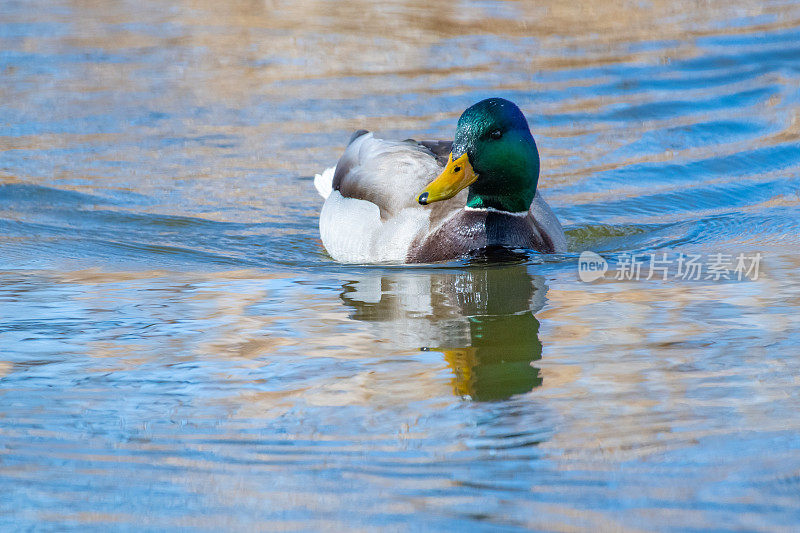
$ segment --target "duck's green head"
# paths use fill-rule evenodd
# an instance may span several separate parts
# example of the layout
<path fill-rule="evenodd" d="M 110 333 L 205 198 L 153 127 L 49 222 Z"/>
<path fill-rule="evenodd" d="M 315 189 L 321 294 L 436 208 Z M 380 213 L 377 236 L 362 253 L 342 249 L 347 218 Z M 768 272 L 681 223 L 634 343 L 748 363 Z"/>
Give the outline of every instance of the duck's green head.
<path fill-rule="evenodd" d="M 451 155 L 445 170 L 418 195 L 417 200 L 422 205 L 451 198 L 464 188 L 469 187 L 468 206 L 475 208 L 491 208 L 511 212 L 527 211 L 535 195 L 539 173 L 539 154 L 525 117 L 516 104 L 501 98 L 490 98 L 477 103 L 467 109 L 461 116 L 458 122 Z"/>

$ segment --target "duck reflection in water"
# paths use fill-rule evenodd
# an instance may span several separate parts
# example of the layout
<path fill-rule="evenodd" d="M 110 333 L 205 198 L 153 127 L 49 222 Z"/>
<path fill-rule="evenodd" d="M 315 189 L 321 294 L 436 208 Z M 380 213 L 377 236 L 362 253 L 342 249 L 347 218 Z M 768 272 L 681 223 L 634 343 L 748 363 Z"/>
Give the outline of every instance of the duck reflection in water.
<path fill-rule="evenodd" d="M 542 383 L 539 370 L 531 364 L 541 358 L 542 346 L 538 336 L 539 323 L 534 315 L 544 304 L 545 285 L 542 277 L 529 274 L 527 265 L 518 263 L 499 265 L 435 270 L 407 269 L 371 275 L 345 283 L 341 298 L 352 309 L 351 318 L 372 323 L 382 336 L 397 346 L 441 352 L 453 373 L 452 382 L 454 394 L 480 401 L 504 399 L 516 394 L 528 392 Z"/>

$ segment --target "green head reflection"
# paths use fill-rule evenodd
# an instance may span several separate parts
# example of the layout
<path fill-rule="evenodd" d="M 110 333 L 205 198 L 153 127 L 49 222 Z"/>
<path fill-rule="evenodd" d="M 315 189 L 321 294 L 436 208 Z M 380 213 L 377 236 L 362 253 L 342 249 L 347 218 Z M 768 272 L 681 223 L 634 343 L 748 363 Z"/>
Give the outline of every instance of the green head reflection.
<path fill-rule="evenodd" d="M 446 361 L 453 371 L 453 388 L 455 395 L 468 396 L 478 401 L 501 399 L 517 394 L 528 392 L 542 383 L 538 368 L 533 367 L 532 362 L 541 358 L 542 345 L 538 337 L 539 322 L 530 311 L 519 315 L 499 315 L 470 318 L 471 345 L 463 348 L 438 348 L 444 353 Z"/>

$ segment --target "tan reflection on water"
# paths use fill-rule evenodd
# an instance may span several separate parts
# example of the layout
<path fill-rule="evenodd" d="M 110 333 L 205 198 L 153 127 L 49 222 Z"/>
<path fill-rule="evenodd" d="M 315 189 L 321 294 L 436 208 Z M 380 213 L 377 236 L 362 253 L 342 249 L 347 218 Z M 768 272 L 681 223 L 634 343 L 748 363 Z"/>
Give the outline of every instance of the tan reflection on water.
<path fill-rule="evenodd" d="M 716 426 L 699 414 L 704 408 L 730 409 L 742 428 L 758 427 L 781 431 L 783 420 L 763 420 L 763 407 L 786 397 L 785 380 L 773 383 L 753 379 L 757 374 L 780 374 L 785 363 L 768 347 L 780 344 L 787 332 L 797 328 L 794 316 L 769 311 L 797 297 L 798 285 L 769 277 L 769 270 L 785 262 L 795 265 L 799 262 L 791 256 L 770 256 L 766 270 L 758 281 L 735 283 L 603 282 L 595 285 L 561 286 L 549 289 L 547 308 L 539 313 L 545 343 L 556 347 L 543 363 L 542 375 L 547 385 L 551 374 L 570 376 L 565 382 L 547 388 L 545 392 L 574 424 L 560 429 L 545 446 L 561 450 L 564 469 L 604 468 L 597 462 L 639 460 L 683 448 L 707 437 L 733 438 L 730 425 Z M 735 350 L 758 362 L 728 370 L 715 368 L 704 359 Z M 595 348 L 591 364 L 582 354 L 579 367 L 572 362 L 578 352 L 584 353 L 588 345 Z M 716 388 L 721 391 L 717 397 L 700 400 L 698 391 L 712 391 Z M 584 410 L 592 416 L 582 416 Z"/>
<path fill-rule="evenodd" d="M 173 321 L 177 328 L 192 330 L 192 324 L 216 324 L 212 329 L 165 340 L 162 346 L 178 362 L 211 357 L 231 360 L 237 367 L 258 369 L 283 350 L 288 354 L 302 350 L 307 356 L 357 361 L 374 355 L 376 349 L 385 349 L 388 357 L 422 352 L 441 353 L 442 366 L 418 365 L 396 367 L 408 375 L 361 372 L 332 381 L 310 379 L 305 387 L 272 392 L 239 392 L 230 400 L 245 401 L 239 416 L 257 412 L 278 414 L 299 398 L 311 405 L 388 405 L 400 395 L 411 401 L 440 397 L 448 381 L 450 394 L 480 400 L 500 399 L 531 391 L 543 383 L 536 363 L 543 355 L 536 315 L 544 304 L 546 291 L 542 277 L 531 275 L 523 264 L 484 268 L 396 271 L 361 275 L 343 284 L 340 304 L 311 294 L 298 284 L 274 285 L 282 277 L 244 271 L 240 274 L 247 284 L 238 287 L 235 272 L 173 282 L 169 275 L 139 296 L 138 308 L 149 309 L 151 322 L 165 328 Z M 115 309 L 119 313 L 118 290 L 132 291 L 131 283 L 148 280 L 147 273 L 113 274 L 85 271 L 65 274 L 65 282 L 86 284 L 87 290 L 77 300 L 101 322 Z M 86 348 L 98 360 L 94 372 L 127 371 L 149 362 L 158 352 L 150 339 L 135 341 L 92 341 Z M 288 319 L 294 324 L 289 332 L 278 324 Z M 252 311 L 265 301 L 271 304 L 264 312 Z M 359 325 L 355 330 L 341 328 L 349 323 Z M 131 331 L 120 330 L 120 337 L 130 337 Z M 450 377 L 444 382 L 441 373 L 445 368 Z M 121 289 L 115 284 L 128 281 Z"/>
<path fill-rule="evenodd" d="M 86 190 L 86 185 L 75 187 L 74 180 L 99 180 L 91 186 L 128 188 L 159 199 L 187 169 L 172 158 L 205 160 L 189 174 L 196 182 L 182 190 L 190 204 L 204 212 L 192 215 L 220 219 L 247 219 L 255 216 L 248 206 L 278 215 L 282 205 L 255 182 L 224 189 L 203 183 L 221 176 L 237 175 L 243 167 L 263 169 L 265 175 L 281 170 L 310 175 L 335 162 L 348 131 L 364 127 L 375 130 L 398 129 L 414 136 L 442 118 L 454 119 L 463 109 L 449 108 L 430 110 L 409 103 L 407 112 L 388 116 L 382 111 L 332 113 L 324 121 L 308 113 L 307 105 L 350 99 L 358 100 L 376 95 L 424 99 L 426 94 L 461 92 L 473 82 L 490 75 L 494 90 L 549 90 L 601 83 L 598 78 L 543 82 L 535 74 L 609 64 L 668 62 L 697 55 L 696 37 L 793 27 L 800 18 L 800 5 L 757 2 L 632 2 L 507 2 L 490 7 L 411 0 L 388 4 L 363 1 L 313 2 L 256 1 L 224 3 L 196 0 L 165 7 L 145 2 L 133 15 L 126 4 L 104 4 L 102 11 L 94 2 L 71 1 L 68 34 L 26 39 L 20 47 L 27 52 L 49 54 L 86 50 L 125 54 L 131 61 L 92 61 L 69 66 L 70 75 L 52 85 L 43 76 L 32 79 L 35 93 L 16 85 L 0 95 L 15 99 L 59 98 L 51 120 L 80 120 L 85 113 L 100 115 L 116 107 L 136 105 L 147 93 L 146 109 L 180 116 L 184 108 L 231 109 L 254 106 L 254 99 L 289 113 L 267 113 L 258 125 L 186 119 L 165 129 L 140 127 L 95 134 L 64 133 L 0 137 L 0 148 L 36 151 L 87 145 L 120 146 L 71 168 L 58 169 L 55 176 L 23 176 L 27 180 Z M 579 181 L 600 171 L 672 157 L 699 158 L 709 156 L 709 148 L 700 144 L 677 154 L 642 154 L 608 162 L 606 155 L 630 137 L 660 127 L 681 125 L 692 118 L 671 117 L 660 124 L 629 124 L 629 136 L 618 136 L 611 125 L 592 121 L 547 128 L 540 133 L 556 138 L 567 138 L 581 128 L 601 134 L 603 142 L 592 143 L 584 166 L 569 165 L 573 151 L 546 143 L 539 147 L 543 155 L 543 187 Z M 545 101 L 536 109 L 524 109 L 530 115 L 576 111 L 590 115 L 611 105 L 651 100 L 653 94 L 630 92 Z M 98 161 L 146 161 L 163 159 L 171 176 L 113 180 L 93 170 Z M 144 141 L 156 137 L 196 138 L 210 133 L 241 137 L 235 158 L 221 159 L 217 148 L 189 143 L 155 150 Z M 770 118 L 785 125 L 769 143 L 797 140 L 796 118 L 778 106 Z M 291 143 L 287 136 L 327 132 L 342 138 L 335 146 Z M 570 204 L 626 194 L 617 187 L 603 193 L 564 195 L 555 203 Z M 299 199 L 313 193 L 305 181 L 291 180 L 280 184 L 284 191 Z M 474 41 L 457 42 L 462 37 L 499 37 L 475 61 Z M 185 207 L 166 202 L 139 208 L 144 212 L 185 214 Z M 722 19 L 768 16 L 760 25 L 718 27 Z M 630 52 L 629 44 L 639 42 L 676 42 L 672 45 Z M 122 27 L 133 20 L 159 28 L 154 32 Z M 219 207 L 234 201 L 240 210 L 220 212 Z M 452 135 L 449 125 L 431 134 L 442 137 Z M 62 16 L 41 14 L 58 22 Z M 156 50 L 171 54 L 160 58 Z"/>
<path fill-rule="evenodd" d="M 120 107 L 142 105 L 141 114 L 152 111 L 183 117 L 178 125 L 117 127 L 104 133 L 52 133 L 0 137 L 0 149 L 33 151 L 90 145 L 110 148 L 50 174 L 22 176 L 26 181 L 85 191 L 95 187 L 135 191 L 159 199 L 174 187 L 174 178 L 189 176 L 193 181 L 180 189 L 186 203 L 163 202 L 138 208 L 140 212 L 185 215 L 189 204 L 194 216 L 224 220 L 250 220 L 265 213 L 280 215 L 283 197 L 275 197 L 257 180 L 226 188 L 206 183 L 222 176 L 237 176 L 243 167 L 261 169 L 267 176 L 281 170 L 308 176 L 335 162 L 348 131 L 364 127 L 376 130 L 396 129 L 415 136 L 445 118 L 452 121 L 463 109 L 445 108 L 430 110 L 411 102 L 405 112 L 389 116 L 382 110 L 335 112 L 322 121 L 307 108 L 339 101 L 368 99 L 377 95 L 401 101 L 411 95 L 420 103 L 429 94 L 458 94 L 485 77 L 494 89 L 535 91 L 600 84 L 596 74 L 543 83 L 536 73 L 612 64 L 653 64 L 697 55 L 697 37 L 793 27 L 800 18 L 800 5 L 757 2 L 631 2 L 504 2 L 489 6 L 409 0 L 387 4 L 362 1 L 321 2 L 248 1 L 234 3 L 188 0 L 165 8 L 161 3 L 144 3 L 132 12 L 129 5 L 70 1 L 68 15 L 40 13 L 41 20 L 70 23 L 67 34 L 26 38 L 19 48 L 27 52 L 55 55 L 91 50 L 124 55 L 127 61 L 89 61 L 59 66 L 68 74 L 53 84 L 40 74 L 25 84 L 0 85 L 0 97 L 28 100 L 34 109 L 41 98 L 59 101 L 49 120 L 79 120 Z M 565 139 L 582 130 L 603 136 L 585 155 L 586 165 L 572 166 L 573 150 L 543 142 L 543 190 L 555 184 L 573 183 L 602 171 L 642 162 L 656 162 L 668 157 L 702 158 L 709 155 L 709 148 L 701 144 L 677 154 L 640 154 L 610 161 L 605 156 L 629 139 L 654 128 L 680 125 L 698 118 L 672 117 L 659 124 L 630 123 L 628 136 L 618 136 L 610 125 L 592 120 L 590 115 L 611 105 L 651 100 L 652 93 L 629 92 L 544 101 L 535 109 L 524 109 L 532 119 L 543 113 L 582 112 L 590 120 L 541 130 L 545 136 Z M 163 160 L 165 176 L 147 175 L 147 179 L 111 178 L 95 168 L 99 162 L 127 161 L 134 168 L 139 161 Z M 192 109 L 264 108 L 277 107 L 257 124 L 190 118 Z M 784 125 L 769 143 L 797 140 L 797 119 L 778 105 L 769 118 Z M 237 151 L 222 159 L 217 148 L 187 141 L 209 134 L 236 136 Z M 556 204 L 571 204 L 627 194 L 616 186 L 602 193 L 575 193 L 554 199 Z M 313 194 L 305 180 L 287 180 L 279 184 L 285 194 L 304 199 Z M 340 140 L 335 143 L 291 143 L 289 136 L 328 133 Z M 720 26 L 722 19 L 768 16 L 760 25 Z M 631 42 L 671 42 L 675 44 L 630 52 Z M 166 148 L 154 148 L 147 140 L 175 137 L 184 141 Z M 496 37 L 477 55 L 474 41 L 459 42 L 458 38 Z M 452 134 L 449 122 L 429 134 L 443 138 Z M 189 170 L 182 162 L 188 158 L 201 163 Z M 220 207 L 234 202 L 238 209 L 221 212 Z M 16 176 L 0 176 L 1 182 L 14 182 Z"/>
<path fill-rule="evenodd" d="M 539 320 L 534 316 L 544 305 L 546 291 L 542 277 L 531 275 L 523 264 L 462 270 L 406 271 L 402 270 L 362 275 L 343 283 L 340 303 L 317 297 L 300 285 L 291 284 L 278 291 L 272 281 L 282 278 L 252 272 L 245 288 L 236 286 L 236 273 L 226 273 L 173 283 L 167 276 L 164 286 L 138 305 L 152 308 L 152 320 L 157 323 L 176 320 L 176 327 L 192 329 L 190 323 L 215 324 L 210 330 L 163 341 L 176 362 L 208 358 L 228 360 L 238 368 L 260 369 L 281 355 L 301 352 L 312 358 L 360 361 L 382 353 L 387 357 L 412 357 L 421 350 L 441 358 L 441 365 L 417 364 L 392 366 L 375 363 L 375 369 L 341 374 L 333 381 L 308 375 L 303 386 L 267 392 L 231 389 L 232 396 L 222 402 L 236 406 L 237 417 L 277 417 L 299 402 L 315 406 L 367 405 L 381 410 L 398 401 L 411 402 L 451 395 L 482 401 L 500 399 L 528 392 L 543 384 L 537 362 L 542 356 L 542 343 L 539 337 Z M 150 344 L 97 341 L 87 347 L 98 360 L 96 372 L 131 369 L 148 362 L 156 353 Z M 91 288 L 81 300 L 103 319 L 103 309 L 114 305 L 114 280 L 131 277 L 86 272 L 69 274 L 71 282 L 87 282 Z M 263 313 L 252 311 L 263 301 L 271 304 Z M 288 319 L 293 325 L 290 331 L 278 324 Z M 158 303 L 164 301 L 170 304 L 162 313 Z M 553 384 L 564 382 L 553 373 Z M 341 330 L 348 324 L 355 324 L 358 328 Z"/>

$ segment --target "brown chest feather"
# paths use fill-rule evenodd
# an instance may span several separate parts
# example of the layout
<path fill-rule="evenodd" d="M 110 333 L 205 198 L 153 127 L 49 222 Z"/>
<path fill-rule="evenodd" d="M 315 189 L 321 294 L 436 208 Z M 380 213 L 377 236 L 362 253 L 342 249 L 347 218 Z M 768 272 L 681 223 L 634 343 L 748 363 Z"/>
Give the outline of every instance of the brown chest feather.
<path fill-rule="evenodd" d="M 499 246 L 511 248 L 525 248 L 547 253 L 555 252 L 553 241 L 529 213 L 523 216 L 488 210 L 475 210 L 466 209 L 457 212 L 445 220 L 431 232 L 425 235 L 412 245 L 407 258 L 408 262 L 431 262 L 451 260 L 466 256 L 469 252 L 492 246 Z"/>

